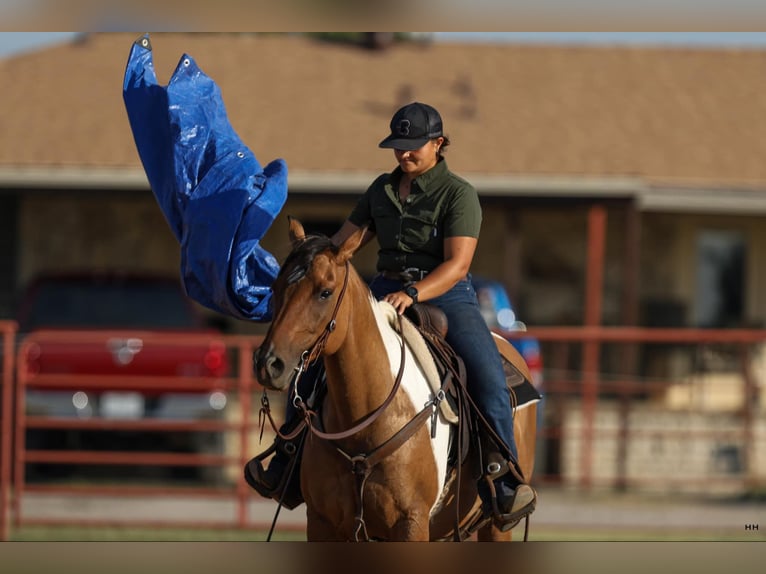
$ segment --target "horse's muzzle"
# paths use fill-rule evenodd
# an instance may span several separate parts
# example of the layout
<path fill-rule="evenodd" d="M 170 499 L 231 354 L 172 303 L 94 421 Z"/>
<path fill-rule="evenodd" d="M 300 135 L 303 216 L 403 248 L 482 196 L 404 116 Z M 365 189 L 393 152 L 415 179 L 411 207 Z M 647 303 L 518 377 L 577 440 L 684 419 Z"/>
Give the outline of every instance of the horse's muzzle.
<path fill-rule="evenodd" d="M 253 360 L 253 366 L 255 375 L 261 385 L 268 388 L 278 390 L 284 389 L 286 385 L 284 376 L 285 370 L 285 363 L 273 353 L 273 346 L 269 344 L 268 347 L 262 346 L 257 349 L 254 353 Z"/>

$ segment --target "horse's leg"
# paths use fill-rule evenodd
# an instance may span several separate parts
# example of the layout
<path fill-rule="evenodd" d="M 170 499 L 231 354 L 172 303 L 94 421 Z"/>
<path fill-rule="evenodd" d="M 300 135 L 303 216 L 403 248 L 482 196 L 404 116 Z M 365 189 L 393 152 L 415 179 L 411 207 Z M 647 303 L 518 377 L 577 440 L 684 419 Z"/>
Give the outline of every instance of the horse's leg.
<path fill-rule="evenodd" d="M 334 541 L 347 541 L 346 537 L 340 535 L 339 531 L 335 526 L 320 515 L 310 509 L 307 509 L 307 526 L 306 531 L 307 541 L 311 542 Z"/>
<path fill-rule="evenodd" d="M 395 524 L 391 530 L 391 540 L 396 541 L 429 541 L 430 532 L 429 531 L 429 512 L 427 511 L 414 513 L 401 519 Z"/>
<path fill-rule="evenodd" d="M 498 530 L 491 522 L 477 530 L 477 541 L 482 542 L 510 542 L 512 539 L 512 530 L 505 532 Z"/>

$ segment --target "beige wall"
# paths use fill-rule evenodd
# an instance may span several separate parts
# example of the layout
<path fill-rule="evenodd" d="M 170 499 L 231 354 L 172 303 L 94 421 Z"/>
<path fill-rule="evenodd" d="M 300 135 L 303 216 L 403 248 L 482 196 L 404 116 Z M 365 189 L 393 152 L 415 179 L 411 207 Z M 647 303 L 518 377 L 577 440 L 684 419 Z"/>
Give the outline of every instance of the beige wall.
<path fill-rule="evenodd" d="M 734 412 L 707 412 L 698 408 L 672 409 L 660 404 L 632 402 L 628 413 L 626 454 L 624 478 L 633 490 L 649 492 L 696 494 L 711 496 L 741 495 L 752 491 L 752 485 L 762 485 L 766 479 L 766 462 L 756 442 L 746 443 L 743 437 L 743 419 Z M 593 428 L 590 472 L 582 466 L 584 452 L 582 403 L 571 399 L 562 409 L 561 477 L 565 485 L 578 486 L 587 472 L 595 486 L 611 486 L 618 479 L 620 408 L 617 401 L 601 400 L 597 404 Z M 743 460 L 749 455 L 749 468 L 734 469 L 729 466 L 730 460 L 723 456 L 728 451 L 735 451 Z M 766 416 L 760 411 L 753 421 L 755 437 L 766 430 Z"/>
<path fill-rule="evenodd" d="M 20 251 L 17 285 L 21 286 L 40 271 L 65 271 L 85 268 L 141 270 L 156 272 L 178 272 L 180 249 L 153 197 L 149 193 L 128 195 L 114 194 L 82 195 L 75 197 L 58 192 L 53 194 L 26 195 L 20 203 Z"/>
<path fill-rule="evenodd" d="M 687 318 L 691 326 L 694 320 L 697 292 L 697 241 L 700 233 L 707 230 L 734 231 L 742 234 L 747 242 L 745 311 L 747 324 L 761 327 L 766 326 L 766 300 L 763 294 L 763 269 L 766 264 L 766 232 L 762 216 L 731 216 L 715 214 L 643 214 L 642 233 L 641 296 L 672 297 L 686 302 L 688 306 Z"/>
<path fill-rule="evenodd" d="M 26 194 L 20 203 L 18 287 L 40 271 L 85 268 L 111 269 L 115 268 L 173 273 L 179 272 L 180 249 L 152 195 L 148 192 L 72 194 Z M 528 207 L 512 209 L 502 202 L 485 205 L 483 229 L 472 273 L 501 280 L 513 294 L 521 319 L 531 325 L 581 324 L 583 313 L 587 226 L 586 208 Z M 747 282 L 747 319 L 755 324 L 766 322 L 766 300 L 762 268 L 766 268 L 766 230 L 761 217 L 737 217 L 646 213 L 642 215 L 639 297 L 643 299 L 673 299 L 686 302 L 688 319 L 693 318 L 697 233 L 704 229 L 740 229 L 748 239 Z M 263 246 L 281 260 L 288 253 L 287 214 L 306 220 L 341 223 L 357 201 L 353 195 L 346 199 L 291 197 L 263 241 Z M 604 319 L 607 324 L 619 322 L 622 291 L 624 232 L 621 211 L 609 210 L 604 283 Z M 364 275 L 375 272 L 376 246 L 373 242 L 355 257 L 355 265 Z M 253 326 L 236 321 L 235 330 L 249 332 Z"/>
<path fill-rule="evenodd" d="M 581 324 L 583 316 L 584 270 L 586 243 L 586 214 L 584 210 L 531 208 L 519 213 L 520 234 L 523 238 L 524 246 L 520 292 L 519 313 L 528 324 Z"/>

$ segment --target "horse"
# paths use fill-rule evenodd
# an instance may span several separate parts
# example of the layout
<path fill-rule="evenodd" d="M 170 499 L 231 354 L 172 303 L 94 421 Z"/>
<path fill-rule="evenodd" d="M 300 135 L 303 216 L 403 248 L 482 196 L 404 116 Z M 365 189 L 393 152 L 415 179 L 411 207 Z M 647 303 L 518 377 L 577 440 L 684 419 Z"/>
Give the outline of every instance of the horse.
<path fill-rule="evenodd" d="M 447 469 L 451 425 L 438 406 L 440 396 L 428 385 L 423 369 L 389 318 L 394 307 L 376 300 L 350 261 L 362 242 L 364 228 L 350 236 L 342 245 L 336 246 L 326 236 L 306 235 L 300 221 L 290 218 L 289 235 L 292 247 L 272 287 L 273 318 L 262 344 L 253 354 L 256 377 L 263 388 L 285 392 L 311 361 L 324 360 L 326 392 L 319 413 L 306 414 L 311 432 L 306 433 L 300 470 L 300 488 L 306 504 L 306 535 L 308 541 L 342 541 L 355 540 L 410 541 L 464 540 L 475 535 L 479 541 L 511 541 L 512 531 L 500 532 L 481 511 L 476 474 L 469 469 L 470 457 L 457 472 Z M 532 476 L 534 461 L 536 403 L 515 410 L 514 423 L 520 469 L 527 482 Z M 502 354 L 530 381 L 531 377 L 523 359 L 506 340 L 495 337 Z"/>

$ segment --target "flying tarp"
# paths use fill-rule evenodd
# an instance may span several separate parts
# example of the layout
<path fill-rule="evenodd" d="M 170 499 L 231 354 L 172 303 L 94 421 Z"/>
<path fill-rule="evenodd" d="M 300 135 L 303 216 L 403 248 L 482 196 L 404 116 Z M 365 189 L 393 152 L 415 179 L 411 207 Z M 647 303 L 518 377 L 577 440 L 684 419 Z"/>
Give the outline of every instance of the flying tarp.
<path fill-rule="evenodd" d="M 228 119 L 219 87 L 197 65 L 188 54 L 183 55 L 167 86 L 158 85 L 153 63 L 151 42 L 146 34 L 133 44 L 124 76 L 123 97 L 136 146 L 153 193 L 181 248 L 181 280 L 188 295 L 204 306 L 236 318 L 257 321 L 270 321 L 271 286 L 280 267 L 275 257 L 260 245 L 260 241 L 282 208 L 287 197 L 287 166 L 283 159 L 275 159 L 264 168 L 235 132 Z"/>

